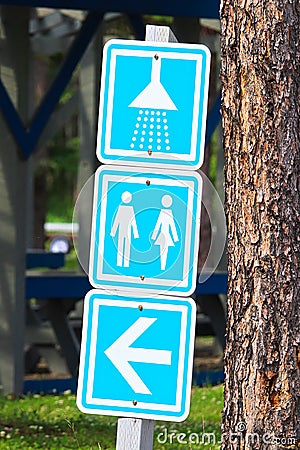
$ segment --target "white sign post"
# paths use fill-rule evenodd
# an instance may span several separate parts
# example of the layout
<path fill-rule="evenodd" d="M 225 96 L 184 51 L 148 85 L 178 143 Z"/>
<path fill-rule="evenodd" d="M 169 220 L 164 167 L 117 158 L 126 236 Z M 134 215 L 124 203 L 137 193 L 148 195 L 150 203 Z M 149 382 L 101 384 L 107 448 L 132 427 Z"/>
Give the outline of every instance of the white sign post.
<path fill-rule="evenodd" d="M 154 427 L 154 421 L 147 419 L 132 419 L 125 418 L 121 419 L 118 419 L 116 450 L 128 450 L 129 448 L 132 450 L 152 450 L 153 445 Z M 146 29 L 146 41 L 161 42 L 176 42 L 177 40 L 169 27 L 150 26 L 148 25 Z"/>

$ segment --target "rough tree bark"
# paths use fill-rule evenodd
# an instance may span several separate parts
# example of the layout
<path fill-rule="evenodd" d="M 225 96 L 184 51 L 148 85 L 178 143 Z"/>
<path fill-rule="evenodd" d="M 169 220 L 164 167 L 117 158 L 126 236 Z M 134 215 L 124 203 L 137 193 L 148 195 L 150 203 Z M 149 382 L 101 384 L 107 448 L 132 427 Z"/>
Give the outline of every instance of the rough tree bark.
<path fill-rule="evenodd" d="M 227 345 L 225 356 L 225 404 L 223 414 L 223 449 L 297 449 L 300 445 L 300 260 L 300 158 L 300 0 L 222 0 L 221 5 L 221 48 L 223 95 L 222 111 L 224 132 L 226 209 L 228 230 L 229 283 L 228 302 Z"/>

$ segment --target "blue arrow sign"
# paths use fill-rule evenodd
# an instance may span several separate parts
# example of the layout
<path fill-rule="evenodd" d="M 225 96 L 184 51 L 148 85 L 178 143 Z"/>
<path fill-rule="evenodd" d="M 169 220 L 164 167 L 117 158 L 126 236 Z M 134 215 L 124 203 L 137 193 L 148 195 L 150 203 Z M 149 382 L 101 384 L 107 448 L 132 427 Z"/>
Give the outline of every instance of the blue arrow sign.
<path fill-rule="evenodd" d="M 97 146 L 97 157 L 104 163 L 108 162 L 122 164 L 134 163 L 148 166 L 196 169 L 203 165 L 207 103 L 209 80 L 210 54 L 208 48 L 202 45 L 171 43 L 151 43 L 142 41 L 120 40 L 111 40 L 104 46 L 100 101 Z"/>
<path fill-rule="evenodd" d="M 125 297 L 94 290 L 88 293 L 85 299 L 79 376 L 78 383 L 77 402 L 79 409 L 86 413 L 178 421 L 184 420 L 188 414 L 189 408 L 193 360 L 194 338 L 196 310 L 194 300 L 173 298 L 168 296 L 153 298 L 142 296 L 133 299 L 129 295 Z"/>
<path fill-rule="evenodd" d="M 191 294 L 195 289 L 199 243 L 200 208 L 201 204 L 202 180 L 199 174 L 190 172 L 164 170 L 153 173 L 151 169 L 141 168 L 137 172 L 135 168 L 111 166 L 103 166 L 98 169 L 95 177 L 93 223 L 91 242 L 89 277 L 92 285 L 97 288 L 109 287 L 123 289 L 132 288 L 155 293 L 172 292 L 182 296 Z"/>

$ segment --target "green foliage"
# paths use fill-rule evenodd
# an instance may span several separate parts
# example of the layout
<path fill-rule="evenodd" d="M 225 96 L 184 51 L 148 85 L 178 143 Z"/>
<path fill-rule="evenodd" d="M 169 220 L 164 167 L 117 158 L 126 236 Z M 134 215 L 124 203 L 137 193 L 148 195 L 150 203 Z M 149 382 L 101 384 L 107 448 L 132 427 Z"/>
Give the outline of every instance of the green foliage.
<path fill-rule="evenodd" d="M 45 448 L 50 450 L 59 449 L 93 449 L 110 450 L 115 449 L 115 443 L 117 428 L 117 419 L 109 416 L 100 416 L 84 414 L 77 409 L 75 402 L 75 396 L 66 391 L 66 395 L 54 396 L 28 396 L 18 399 L 0 397 L 0 449 L 40 449 Z M 216 387 L 194 388 L 192 393 L 191 410 L 188 418 L 183 423 L 177 423 L 156 421 L 153 445 L 154 450 L 188 449 L 203 450 L 208 449 L 215 450 L 219 448 L 220 430 L 223 390 L 221 386 Z M 183 440 L 187 443 L 181 444 Z"/>
<path fill-rule="evenodd" d="M 53 140 L 49 146 L 49 151 L 47 156 L 39 159 L 35 173 L 36 177 L 42 179 L 46 185 L 46 222 L 72 222 L 74 203 L 74 195 L 76 187 L 79 153 L 79 138 L 75 137 L 67 139 L 61 134 Z"/>
<path fill-rule="evenodd" d="M 147 24 L 159 25 L 170 26 L 170 28 L 174 20 L 172 16 L 162 16 L 154 15 L 150 16 L 146 15 L 144 17 L 144 22 Z"/>
<path fill-rule="evenodd" d="M 39 212 L 46 216 L 46 221 L 53 222 L 70 222 L 72 219 L 74 198 L 74 194 L 76 186 L 79 154 L 78 119 L 76 114 L 67 122 L 61 124 L 61 130 L 51 140 L 43 151 L 37 154 L 37 160 L 35 176 L 38 181 L 37 185 L 42 187 L 43 192 L 35 194 L 40 196 L 38 203 Z M 43 62 L 47 67 L 47 83 L 49 86 L 57 74 L 65 56 L 61 53 L 56 53 L 46 58 Z M 78 88 L 78 68 L 73 74 L 71 80 L 63 93 L 59 101 L 59 105 L 65 104 L 73 95 Z"/>
<path fill-rule="evenodd" d="M 76 188 L 79 152 L 79 137 L 74 137 L 68 138 L 61 132 L 51 143 L 49 147 L 49 157 L 40 159 L 36 172 L 36 176 L 44 177 L 46 182 L 47 190 L 47 210 L 46 221 L 51 222 L 72 222 L 74 203 L 74 193 Z"/>

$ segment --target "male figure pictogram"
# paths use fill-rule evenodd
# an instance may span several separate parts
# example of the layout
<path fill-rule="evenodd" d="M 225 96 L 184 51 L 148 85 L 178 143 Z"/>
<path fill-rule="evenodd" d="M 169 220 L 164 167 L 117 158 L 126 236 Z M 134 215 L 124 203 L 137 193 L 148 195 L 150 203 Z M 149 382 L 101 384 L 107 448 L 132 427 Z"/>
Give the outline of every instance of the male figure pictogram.
<path fill-rule="evenodd" d="M 132 199 L 132 194 L 127 191 L 123 191 L 121 198 L 123 203 L 119 206 L 111 229 L 110 236 L 115 237 L 118 229 L 118 243 L 117 262 L 117 266 L 122 267 L 129 267 L 132 233 L 134 238 L 139 238 L 139 235 L 133 206 L 129 205 Z"/>

